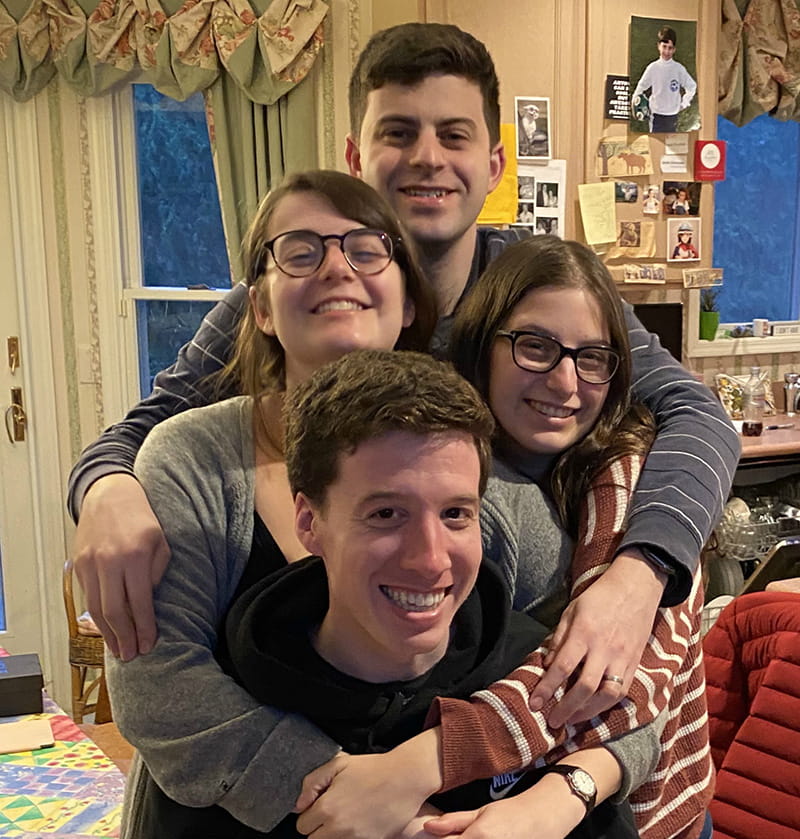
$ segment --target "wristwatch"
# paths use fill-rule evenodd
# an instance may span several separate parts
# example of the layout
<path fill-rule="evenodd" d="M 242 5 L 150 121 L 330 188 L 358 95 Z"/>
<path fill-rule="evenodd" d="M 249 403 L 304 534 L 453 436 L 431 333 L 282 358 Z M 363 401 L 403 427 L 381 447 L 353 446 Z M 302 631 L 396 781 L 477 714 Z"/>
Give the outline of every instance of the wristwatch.
<path fill-rule="evenodd" d="M 638 549 L 647 563 L 657 571 L 667 576 L 667 578 L 672 578 L 676 576 L 676 571 L 674 565 L 670 564 L 662 555 L 660 550 L 647 545 L 639 544 L 632 546 Z"/>
<path fill-rule="evenodd" d="M 597 793 L 597 788 L 593 778 L 586 770 L 572 765 L 562 764 L 555 764 L 548 767 L 546 773 L 553 773 L 562 775 L 566 778 L 572 793 L 582 800 L 585 805 L 587 814 L 595 807 Z"/>

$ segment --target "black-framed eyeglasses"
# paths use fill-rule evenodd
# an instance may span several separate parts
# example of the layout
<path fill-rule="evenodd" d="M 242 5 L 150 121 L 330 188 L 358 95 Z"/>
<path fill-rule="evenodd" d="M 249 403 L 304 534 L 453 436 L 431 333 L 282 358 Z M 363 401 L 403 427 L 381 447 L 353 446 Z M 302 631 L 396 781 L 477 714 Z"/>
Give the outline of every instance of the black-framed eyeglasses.
<path fill-rule="evenodd" d="M 605 384 L 612 379 L 618 368 L 620 360 L 619 352 L 611 348 L 602 346 L 584 346 L 576 349 L 566 347 L 553 338 L 535 332 L 520 330 L 498 331 L 496 336 L 510 339 L 513 359 L 517 366 L 524 370 L 539 373 L 545 373 L 555 368 L 566 355 L 573 360 L 578 378 L 589 384 Z"/>
<path fill-rule="evenodd" d="M 386 268 L 392 260 L 395 244 L 391 236 L 383 231 L 366 228 L 358 228 L 343 234 L 320 235 L 314 231 L 302 229 L 284 232 L 265 244 L 264 248 L 270 252 L 277 267 L 290 277 L 305 277 L 314 273 L 324 261 L 329 241 L 336 240 L 347 262 L 354 271 L 364 275 L 377 274 Z"/>

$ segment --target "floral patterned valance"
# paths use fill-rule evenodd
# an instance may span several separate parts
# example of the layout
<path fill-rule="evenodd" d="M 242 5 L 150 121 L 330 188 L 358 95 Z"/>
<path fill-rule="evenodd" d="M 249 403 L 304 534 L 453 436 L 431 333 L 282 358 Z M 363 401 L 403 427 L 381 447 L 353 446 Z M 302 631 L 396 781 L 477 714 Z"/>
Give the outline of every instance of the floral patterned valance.
<path fill-rule="evenodd" d="M 800 121 L 800 11 L 797 0 L 723 0 L 720 45 L 719 78 L 719 113 L 740 127 L 764 112 L 778 119 Z"/>
<path fill-rule="evenodd" d="M 11 0 L 0 0 L 0 89 L 22 102 L 42 90 L 56 73 L 84 96 L 96 95 L 123 81 L 147 81 L 166 96 L 181 100 L 211 85 L 221 72 L 227 72 L 251 101 L 270 106 L 307 75 L 323 43 L 322 24 L 329 7 L 321 0 L 262 0 L 263 12 L 259 14 L 247 0 L 187 0 L 170 16 L 158 0 L 100 0 L 87 14 L 77 0 L 32 0 L 17 18 L 12 15 Z"/>

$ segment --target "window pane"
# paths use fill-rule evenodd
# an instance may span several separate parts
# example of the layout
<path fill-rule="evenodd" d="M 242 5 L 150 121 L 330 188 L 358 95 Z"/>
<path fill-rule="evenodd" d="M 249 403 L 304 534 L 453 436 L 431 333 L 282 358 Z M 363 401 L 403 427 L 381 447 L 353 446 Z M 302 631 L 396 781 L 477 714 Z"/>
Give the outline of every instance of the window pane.
<path fill-rule="evenodd" d="M 718 137 L 727 141 L 726 179 L 715 185 L 714 240 L 714 264 L 724 269 L 724 279 L 719 300 L 722 322 L 748 321 L 756 317 L 780 320 L 795 318 L 792 290 L 794 280 L 798 190 L 798 148 L 800 144 L 800 125 L 795 122 L 782 122 L 763 114 L 744 126 L 738 127 L 720 117 L 718 121 Z"/>
<path fill-rule="evenodd" d="M 165 97 L 149 85 L 133 85 L 138 174 L 143 282 L 144 286 L 189 286 L 201 284 L 216 288 L 229 288 L 231 283 L 202 95 L 197 93 L 182 103 Z"/>
<path fill-rule="evenodd" d="M 175 360 L 179 349 L 192 338 L 206 313 L 213 307 L 214 303 L 210 301 L 143 301 L 137 303 L 138 340 L 139 354 L 140 386 L 142 398 L 150 393 L 155 375 L 172 364 Z"/>

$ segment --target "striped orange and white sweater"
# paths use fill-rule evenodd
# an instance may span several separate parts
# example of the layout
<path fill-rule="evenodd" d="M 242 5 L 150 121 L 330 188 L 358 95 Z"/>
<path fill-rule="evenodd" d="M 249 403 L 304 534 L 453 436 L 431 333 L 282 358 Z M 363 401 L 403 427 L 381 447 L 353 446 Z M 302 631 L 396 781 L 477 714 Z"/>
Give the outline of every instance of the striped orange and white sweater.
<path fill-rule="evenodd" d="M 669 709 L 661 738 L 662 754 L 651 776 L 629 797 L 642 839 L 693 839 L 700 835 L 705 813 L 713 792 L 714 771 L 710 755 L 701 638 L 702 584 L 697 570 L 689 598 L 679 606 L 659 608 L 650 637 L 629 693 L 616 706 L 586 723 L 554 730 L 548 727 L 545 716 L 563 694 L 561 688 L 551 702 L 539 712 L 530 712 L 526 700 L 542 673 L 546 648 L 538 648 L 510 676 L 467 700 L 439 699 L 433 712 L 442 725 L 444 789 L 452 788 L 473 779 L 553 762 L 578 749 L 598 745 L 655 719 L 665 707 Z M 610 566 L 623 532 L 629 500 L 643 459 L 632 456 L 617 461 L 596 479 L 585 501 L 571 572 L 571 597 L 576 597 Z"/>

